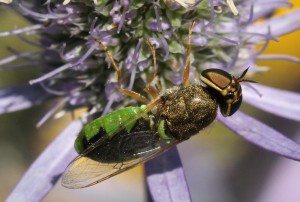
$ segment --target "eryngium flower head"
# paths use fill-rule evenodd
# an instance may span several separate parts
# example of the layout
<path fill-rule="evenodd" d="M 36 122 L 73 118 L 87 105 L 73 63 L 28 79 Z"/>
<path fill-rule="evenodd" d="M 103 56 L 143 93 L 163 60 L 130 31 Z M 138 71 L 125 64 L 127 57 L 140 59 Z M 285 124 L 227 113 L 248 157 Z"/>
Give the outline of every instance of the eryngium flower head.
<path fill-rule="evenodd" d="M 42 2 L 38 1 L 24 2 L 20 0 L 14 8 L 32 22 L 32 26 L 1 33 L 2 37 L 18 33 L 20 39 L 39 46 L 39 51 L 32 53 L 20 53 L 0 61 L 1 69 L 14 68 L 7 63 L 23 57 L 32 64 L 42 69 L 41 76 L 30 81 L 31 86 L 27 85 L 1 89 L 1 113 L 28 108 L 52 98 L 60 98 L 57 103 L 41 120 L 38 125 L 42 124 L 63 106 L 62 113 L 81 108 L 89 109 L 82 117 L 81 121 L 75 119 L 41 155 L 24 176 L 8 199 L 12 201 L 17 200 L 32 201 L 41 200 L 53 186 L 69 162 L 76 154 L 73 148 L 73 140 L 82 126 L 82 122 L 86 123 L 95 117 L 134 102 L 131 98 L 123 96 L 118 92 L 116 74 L 109 59 L 97 42 L 97 39 L 106 45 L 122 70 L 123 78 L 122 88 L 142 92 L 150 74 L 153 63 L 151 52 L 146 43 L 147 39 L 155 46 L 160 80 L 165 88 L 181 84 L 183 71 L 185 65 L 188 29 L 192 21 L 195 21 L 192 36 L 191 68 L 190 81 L 197 82 L 200 71 L 209 68 L 220 68 L 237 75 L 248 66 L 250 74 L 267 71 L 254 63 L 259 59 L 282 59 L 300 62 L 297 58 L 281 55 L 261 55 L 271 39 L 276 41 L 278 36 L 294 31 L 300 27 L 299 10 L 277 17 L 271 15 L 277 8 L 291 6 L 287 1 L 239 1 L 234 4 L 231 0 L 223 1 L 207 0 L 199 1 L 175 0 L 153 1 L 128 0 L 112 1 L 94 1 L 78 0 L 62 2 L 58 0 Z M 239 135 L 264 148 L 293 159 L 300 160 L 300 146 L 271 128 L 239 111 L 234 119 L 218 117 L 219 120 Z M 271 88 L 261 85 L 253 85 L 260 93 L 256 93 L 250 88 L 244 88 L 244 101 L 269 112 L 298 121 L 300 120 L 300 112 L 299 108 L 300 98 L 298 94 Z M 168 186 L 168 183 L 159 183 L 159 174 L 148 178 L 152 195 L 157 200 L 164 200 L 166 195 L 156 193 L 158 186 Z M 172 182 L 181 187 L 171 190 L 170 195 L 186 200 L 190 200 L 184 182 Z M 40 36 L 38 43 L 29 41 L 21 34 L 35 34 Z M 180 164 L 176 164 L 177 169 L 174 175 L 183 176 Z M 267 19 L 259 24 L 253 23 L 263 17 Z M 256 44 L 264 44 L 260 50 L 256 50 Z M 53 151 L 61 153 L 58 158 Z M 274 111 L 274 106 L 283 109 Z M 159 190 L 170 190 L 165 187 Z M 29 188 L 31 194 L 26 193 Z"/>

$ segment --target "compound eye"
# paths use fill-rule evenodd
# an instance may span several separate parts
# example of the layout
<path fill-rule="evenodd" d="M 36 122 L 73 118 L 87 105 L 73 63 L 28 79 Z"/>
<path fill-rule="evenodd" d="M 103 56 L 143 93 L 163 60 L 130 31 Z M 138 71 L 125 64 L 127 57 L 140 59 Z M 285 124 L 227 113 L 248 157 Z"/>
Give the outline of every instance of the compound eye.
<path fill-rule="evenodd" d="M 200 79 L 203 82 L 207 85 L 220 92 L 227 88 L 227 86 L 231 84 L 233 78 L 230 74 L 223 70 L 219 69 L 208 69 L 203 71 L 202 71 Z"/>

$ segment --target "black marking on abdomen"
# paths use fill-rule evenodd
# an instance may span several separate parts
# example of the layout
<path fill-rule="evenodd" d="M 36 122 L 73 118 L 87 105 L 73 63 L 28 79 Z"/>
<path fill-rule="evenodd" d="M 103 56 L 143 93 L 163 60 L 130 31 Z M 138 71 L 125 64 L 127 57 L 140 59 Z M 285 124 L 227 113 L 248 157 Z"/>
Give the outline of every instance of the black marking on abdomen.
<path fill-rule="evenodd" d="M 87 158 L 88 157 L 99 162 L 106 163 L 112 163 L 123 162 L 137 158 L 137 153 L 142 150 L 143 151 L 148 148 L 153 148 L 158 141 L 158 136 L 152 128 L 151 128 L 149 119 L 139 118 L 136 123 L 129 133 L 125 128 L 116 133 L 112 138 L 107 140 L 100 143 L 97 147 L 87 154 Z"/>
<path fill-rule="evenodd" d="M 90 146 L 96 142 L 101 138 L 104 136 L 107 136 L 107 132 L 105 131 L 103 127 L 102 126 L 99 130 L 99 132 L 95 135 L 88 141 L 86 138 L 86 135 L 83 139 L 82 143 L 84 147 L 84 150 L 88 148 Z"/>

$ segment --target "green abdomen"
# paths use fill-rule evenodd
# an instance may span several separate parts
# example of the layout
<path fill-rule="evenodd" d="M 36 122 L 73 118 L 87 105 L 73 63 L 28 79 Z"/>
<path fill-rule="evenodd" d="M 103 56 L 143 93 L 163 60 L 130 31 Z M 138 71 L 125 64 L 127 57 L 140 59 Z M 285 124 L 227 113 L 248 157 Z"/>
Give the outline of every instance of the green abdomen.
<path fill-rule="evenodd" d="M 75 148 L 78 153 L 81 154 L 91 145 L 101 138 L 105 136 L 109 140 L 120 132 L 129 133 L 135 125 L 138 117 L 146 117 L 147 113 L 143 110 L 143 106 L 139 107 L 128 107 L 114 111 L 104 116 L 98 118 L 88 124 L 84 127 L 75 141 Z"/>

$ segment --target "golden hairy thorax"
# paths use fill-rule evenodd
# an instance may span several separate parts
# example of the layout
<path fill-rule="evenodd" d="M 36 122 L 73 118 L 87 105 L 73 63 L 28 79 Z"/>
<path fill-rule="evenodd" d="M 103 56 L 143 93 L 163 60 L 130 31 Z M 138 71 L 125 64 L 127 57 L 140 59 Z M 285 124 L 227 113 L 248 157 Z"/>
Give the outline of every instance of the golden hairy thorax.
<path fill-rule="evenodd" d="M 183 140 L 187 139 L 196 134 L 202 129 L 209 125 L 216 118 L 217 112 L 217 101 L 205 88 L 200 85 L 192 84 L 185 87 L 174 87 L 168 90 L 162 97 L 161 103 L 157 109 L 157 113 L 160 118 L 164 118 L 166 122 L 168 128 L 171 134 L 177 139 Z"/>

